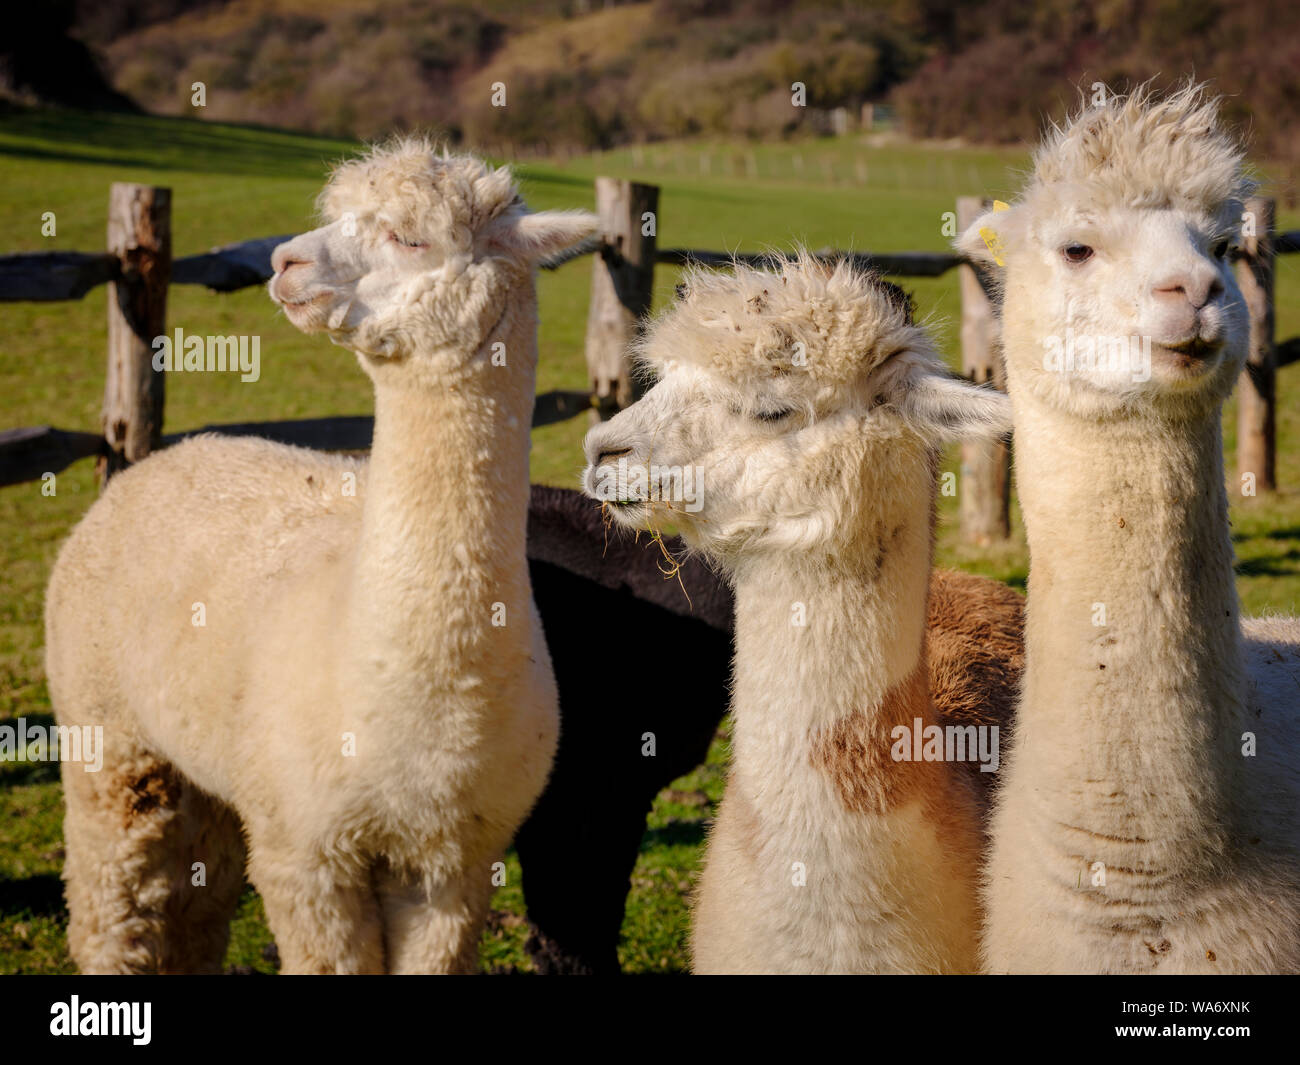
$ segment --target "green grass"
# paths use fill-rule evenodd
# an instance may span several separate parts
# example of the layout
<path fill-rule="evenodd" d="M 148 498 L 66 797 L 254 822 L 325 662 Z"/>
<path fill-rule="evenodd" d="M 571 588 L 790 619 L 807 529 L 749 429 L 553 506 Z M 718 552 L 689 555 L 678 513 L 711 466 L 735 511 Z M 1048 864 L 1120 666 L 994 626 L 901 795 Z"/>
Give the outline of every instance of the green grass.
<path fill-rule="evenodd" d="M 659 244 L 735 251 L 787 247 L 793 242 L 865 250 L 945 249 L 944 216 L 958 194 L 1010 195 L 1027 158 L 1019 152 L 906 146 L 872 147 L 848 139 L 753 147 L 707 143 L 671 145 L 523 165 L 525 195 L 535 208 L 591 206 L 591 177 L 601 172 L 660 184 Z M 354 147 L 344 142 L 292 133 L 164 118 L 120 117 L 60 112 L 20 112 L 0 117 L 0 252 L 102 249 L 110 181 L 148 182 L 172 187 L 174 254 L 181 257 L 226 242 L 305 229 L 327 164 Z M 207 375 L 175 375 L 168 383 L 166 414 L 169 432 L 212 423 L 369 412 L 372 402 L 365 378 L 347 352 L 289 327 L 259 288 L 224 296 L 180 285 L 170 292 L 168 324 L 195 333 L 261 335 L 262 376 L 254 385 Z M 50 713 L 42 659 L 42 593 L 58 544 L 96 495 L 89 463 L 80 463 L 58 476 L 55 496 L 42 495 L 39 483 L 0 489 L 0 720 Z M 47 424 L 74 429 L 97 429 L 104 374 L 105 291 L 102 287 L 76 303 L 0 304 L 0 427 Z M 68 972 L 61 891 L 61 802 L 57 775 L 49 767 L 0 763 L 0 972 Z M 677 972 L 686 968 L 687 897 L 707 820 L 721 792 L 726 750 L 719 740 L 705 765 L 660 795 L 651 814 L 634 878 L 619 956 L 629 972 Z M 1233 505 L 1241 594 L 1247 611 L 1296 611 L 1300 588 L 1300 381 L 1293 367 L 1279 375 L 1279 495 Z M 583 344 L 590 265 L 580 261 L 541 277 L 540 390 L 585 388 Z M 527 970 L 518 864 L 512 857 L 480 950 L 485 968 Z M 1023 586 L 1027 565 L 1022 532 L 996 551 L 961 546 L 955 532 L 955 499 L 943 499 L 939 561 Z M 583 418 L 534 432 L 533 480 L 573 486 L 580 466 Z M 227 962 L 238 970 L 273 971 L 271 941 L 256 894 L 249 890 L 242 902 Z M 957 282 L 953 277 L 907 280 L 921 313 L 937 320 L 942 347 L 956 363 Z M 1300 255 L 1278 261 L 1278 336 L 1300 334 Z M 661 268 L 656 275 L 656 305 L 670 297 L 678 272 Z M 57 218 L 57 237 L 41 237 L 42 214 L 52 210 Z M 1226 444 L 1233 448 L 1235 410 L 1225 414 Z M 1300 228 L 1300 218 L 1282 213 L 1281 228 Z"/>

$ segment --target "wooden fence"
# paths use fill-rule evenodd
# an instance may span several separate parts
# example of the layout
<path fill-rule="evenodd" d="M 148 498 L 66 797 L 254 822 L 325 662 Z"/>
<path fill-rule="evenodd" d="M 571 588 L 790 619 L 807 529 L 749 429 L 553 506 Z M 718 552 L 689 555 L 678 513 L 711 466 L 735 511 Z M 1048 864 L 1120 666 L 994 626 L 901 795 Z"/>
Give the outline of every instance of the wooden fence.
<path fill-rule="evenodd" d="M 169 189 L 117 182 L 110 188 L 108 245 L 103 253 L 55 252 L 0 256 L 0 301 L 78 300 L 97 285 L 108 284 L 107 370 L 100 432 L 62 430 L 47 425 L 0 431 L 0 486 L 37 480 L 85 457 L 96 457 L 102 479 L 153 450 L 200 432 L 259 436 L 286 443 L 331 450 L 361 450 L 369 447 L 374 419 L 360 416 L 206 426 L 186 433 L 163 434 L 165 372 L 152 368 L 152 338 L 166 334 L 166 300 L 171 284 L 198 284 L 223 293 L 265 283 L 271 276 L 270 253 L 290 235 L 246 241 L 173 261 L 171 256 Z M 767 256 L 656 247 L 659 187 L 599 176 L 594 185 L 600 233 L 584 245 L 541 264 L 548 270 L 595 252 L 586 339 L 589 392 L 556 391 L 538 395 L 532 424 L 545 426 L 590 410 L 593 420 L 609 416 L 636 399 L 638 384 L 627 354 L 650 309 L 656 264 L 725 266 L 737 261 L 761 264 Z M 1274 234 L 1272 200 L 1252 200 L 1258 236 L 1246 239 L 1235 268 L 1251 317 L 1250 359 L 1239 384 L 1238 472 L 1253 474 L 1259 492 L 1275 489 L 1275 377 L 1277 368 L 1300 359 L 1300 338 L 1274 343 L 1273 285 L 1275 255 L 1300 250 L 1300 232 Z M 959 255 L 947 252 L 852 253 L 827 250 L 816 253 L 828 259 L 847 257 L 889 276 L 937 277 L 955 268 L 960 270 L 962 370 L 969 379 L 1004 387 L 997 318 L 987 279 Z M 961 461 L 960 515 L 963 539 L 983 545 L 1009 536 L 1010 449 L 1002 444 L 964 446 Z M 989 203 L 965 196 L 956 202 L 958 226 L 966 227 Z"/>

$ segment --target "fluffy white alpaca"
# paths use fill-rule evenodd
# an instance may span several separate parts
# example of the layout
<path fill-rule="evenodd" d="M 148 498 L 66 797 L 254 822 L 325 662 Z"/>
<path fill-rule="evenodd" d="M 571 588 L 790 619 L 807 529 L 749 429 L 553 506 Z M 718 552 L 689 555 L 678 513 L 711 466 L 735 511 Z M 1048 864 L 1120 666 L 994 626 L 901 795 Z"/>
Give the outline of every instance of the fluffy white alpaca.
<path fill-rule="evenodd" d="M 996 810 L 987 880 L 987 967 L 995 972 L 1274 972 L 1300 969 L 1300 632 L 1290 619 L 1239 624 L 1220 437 L 1221 406 L 1243 366 L 1248 320 L 1227 257 L 1247 189 L 1239 147 L 1217 126 L 1216 104 L 1190 85 L 1161 100 L 1143 92 L 1083 111 L 1041 145 L 1027 189 L 1011 209 L 982 217 L 959 242 L 965 253 L 1003 267 L 1003 335 L 1015 424 L 1017 481 L 1031 555 L 1026 627 L 1027 660 L 1016 740 Z"/>
<path fill-rule="evenodd" d="M 544 784 L 557 736 L 556 694 L 525 563 L 529 433 L 536 358 L 535 259 L 577 241 L 592 228 L 588 215 L 526 212 L 509 173 L 408 139 L 337 168 L 320 199 L 326 224 L 277 248 L 270 293 L 295 325 L 354 350 L 375 387 L 375 444 L 368 464 L 254 440 L 201 438 L 159 454 L 118 476 L 68 540 L 53 571 L 47 599 L 47 655 L 52 699 L 61 724 L 104 726 L 104 772 L 65 772 L 69 949 L 84 972 L 209 970 L 219 967 L 245 869 L 240 823 L 248 840 L 247 873 L 261 893 L 285 970 L 296 973 L 473 970 L 481 922 L 492 891 L 492 868 Z"/>
<path fill-rule="evenodd" d="M 895 728 L 934 724 L 924 649 L 936 473 L 934 444 L 942 439 L 1007 431 L 1006 397 L 948 377 L 924 332 L 912 325 L 898 291 L 843 265 L 831 270 L 802 258 L 773 274 L 739 267 L 734 275 L 695 273 L 683 301 L 653 327 L 643 353 L 660 380 L 641 400 L 587 435 L 584 488 L 630 527 L 667 518 L 725 571 L 735 588 L 735 658 L 731 771 L 696 896 L 692 950 L 695 972 L 970 972 L 977 967 L 979 802 L 969 777 L 952 763 L 894 761 Z"/>

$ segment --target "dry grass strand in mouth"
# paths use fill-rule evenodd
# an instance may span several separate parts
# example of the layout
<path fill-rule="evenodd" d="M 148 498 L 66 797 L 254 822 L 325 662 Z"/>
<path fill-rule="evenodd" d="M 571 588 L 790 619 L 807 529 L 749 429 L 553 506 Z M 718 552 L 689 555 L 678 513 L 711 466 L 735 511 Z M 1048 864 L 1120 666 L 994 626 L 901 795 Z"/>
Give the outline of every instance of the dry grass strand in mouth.
<path fill-rule="evenodd" d="M 602 551 L 602 558 L 607 557 L 608 545 L 608 534 L 613 522 L 612 514 L 611 514 L 608 501 L 602 500 L 600 510 L 604 540 Z"/>
<path fill-rule="evenodd" d="M 659 570 L 666 580 L 676 579 L 692 611 L 693 603 L 680 576 L 682 562 L 671 554 L 667 546 L 660 529 L 653 521 L 653 509 L 647 503 L 647 512 L 645 516 L 645 531 L 649 534 L 651 543 L 658 546 L 663 559 L 658 564 Z M 610 501 L 604 500 L 601 504 L 602 523 L 606 534 L 606 550 L 608 545 L 608 532 L 613 523 Z M 635 532 L 635 542 L 639 542 L 641 529 Z M 669 511 L 673 509 L 671 504 L 664 504 Z"/>
<path fill-rule="evenodd" d="M 665 580 L 676 579 L 693 612 L 693 604 L 680 576 L 681 562 L 673 556 L 666 546 L 660 528 L 653 521 L 653 506 L 647 506 L 646 526 L 651 535 L 652 541 L 658 546 L 662 556 L 659 569 L 664 576 Z M 653 460 L 655 444 L 663 424 L 656 425 L 651 439 L 648 462 Z M 669 512 L 674 511 L 671 501 L 660 501 Z M 661 562 L 667 561 L 667 569 Z"/>
<path fill-rule="evenodd" d="M 680 576 L 682 565 L 681 561 L 673 556 L 668 549 L 658 526 L 653 524 L 648 512 L 647 517 L 647 529 L 651 535 L 652 542 L 658 546 L 662 556 L 659 566 L 659 570 L 664 576 L 665 580 L 676 579 L 693 612 L 693 603 Z M 670 503 L 666 505 L 669 512 L 673 509 Z M 667 561 L 667 567 L 662 563 Z"/>
<path fill-rule="evenodd" d="M 641 501 L 646 508 L 645 519 L 645 530 L 650 536 L 651 543 L 659 547 L 662 558 L 657 566 L 666 580 L 676 579 L 692 611 L 693 603 L 681 577 L 682 562 L 669 551 L 660 529 L 654 521 L 654 510 L 652 499 Z M 608 542 L 608 531 L 613 522 L 610 500 L 601 500 L 601 514 L 606 536 L 606 549 Z M 652 437 L 646 461 L 647 467 L 653 460 L 655 443 L 662 425 L 658 425 Z M 660 504 L 670 513 L 674 511 L 672 501 L 659 500 Z M 639 542 L 640 530 L 637 529 L 635 542 Z"/>

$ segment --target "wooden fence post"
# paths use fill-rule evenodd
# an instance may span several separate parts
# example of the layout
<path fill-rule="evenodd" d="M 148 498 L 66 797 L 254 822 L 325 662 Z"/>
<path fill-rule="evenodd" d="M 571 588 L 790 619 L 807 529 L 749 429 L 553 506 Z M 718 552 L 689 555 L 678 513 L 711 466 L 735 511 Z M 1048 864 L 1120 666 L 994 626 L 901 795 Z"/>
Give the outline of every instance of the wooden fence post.
<path fill-rule="evenodd" d="M 1274 238 L 1275 200 L 1254 196 L 1246 202 L 1246 216 L 1253 224 L 1253 232 L 1243 235 L 1243 254 L 1234 269 L 1250 319 L 1248 358 L 1238 383 L 1238 433 L 1237 440 L 1238 492 L 1244 488 L 1246 475 L 1253 475 L 1255 492 L 1270 492 L 1276 489 L 1276 428 L 1275 424 L 1276 364 L 1274 296 L 1275 245 Z"/>
<path fill-rule="evenodd" d="M 656 246 L 658 187 L 606 177 L 595 178 L 596 204 L 603 246 L 594 258 L 589 312 L 586 335 L 586 355 L 591 389 L 598 401 L 592 420 L 606 419 L 638 398 L 640 388 L 631 376 L 628 351 L 651 307 Z"/>
<path fill-rule="evenodd" d="M 1009 537 L 1010 465 L 1010 447 L 1006 441 L 984 442 L 970 441 L 961 443 L 961 472 L 959 492 L 960 529 L 963 541 L 984 546 Z M 960 268 L 962 374 L 975 383 L 991 382 L 1005 391 L 1005 376 L 1000 347 L 1000 328 L 982 278 L 972 266 L 963 264 Z M 991 206 L 991 201 L 975 197 L 958 197 L 956 211 L 958 232 L 962 232 Z"/>
<path fill-rule="evenodd" d="M 116 182 L 111 186 L 107 236 L 109 252 L 120 260 L 120 279 L 108 285 L 108 357 L 102 423 L 108 454 L 98 462 L 101 488 L 115 472 L 143 458 L 160 443 L 163 420 L 165 373 L 153 369 L 153 338 L 165 334 L 167 293 L 171 270 L 170 189 Z"/>

